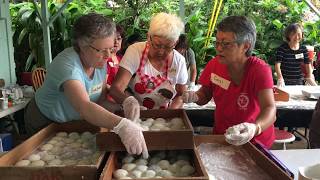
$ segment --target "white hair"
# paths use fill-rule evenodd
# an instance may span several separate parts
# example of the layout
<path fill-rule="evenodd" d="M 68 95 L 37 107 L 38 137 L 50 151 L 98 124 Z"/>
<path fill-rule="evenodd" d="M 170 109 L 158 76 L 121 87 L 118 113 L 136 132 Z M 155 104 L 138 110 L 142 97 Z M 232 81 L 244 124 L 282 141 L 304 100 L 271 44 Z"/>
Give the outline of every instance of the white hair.
<path fill-rule="evenodd" d="M 152 36 L 159 36 L 173 41 L 177 41 L 181 33 L 183 32 L 184 28 L 184 24 L 181 19 L 177 16 L 173 14 L 169 14 L 165 13 L 162 12 L 157 14 L 151 19 L 150 26 L 148 32 L 149 35 Z"/>

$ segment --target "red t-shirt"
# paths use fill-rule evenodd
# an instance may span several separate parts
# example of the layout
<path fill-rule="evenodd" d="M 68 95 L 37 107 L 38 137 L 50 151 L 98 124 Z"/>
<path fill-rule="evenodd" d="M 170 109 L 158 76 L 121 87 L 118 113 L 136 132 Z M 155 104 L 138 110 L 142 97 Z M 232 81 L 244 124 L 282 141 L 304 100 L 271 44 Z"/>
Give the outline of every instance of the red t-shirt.
<path fill-rule="evenodd" d="M 258 93 L 260 90 L 273 88 L 273 81 L 270 67 L 262 60 L 255 57 L 249 57 L 244 76 L 239 86 L 233 83 L 229 75 L 226 65 L 219 63 L 218 56 L 210 61 L 206 66 L 199 79 L 199 83 L 203 86 L 210 88 L 212 91 L 212 96 L 216 105 L 215 114 L 215 123 L 213 131 L 216 134 L 224 134 L 227 128 L 243 122 L 255 123 L 256 119 L 260 112 L 258 97 Z M 270 127 L 263 131 L 260 135 L 255 137 L 254 139 L 259 141 L 266 146 L 270 148 L 272 145 L 275 138 L 274 131 L 274 125 L 271 125 Z M 217 85 L 213 83 L 213 79 L 217 79 L 216 77 L 230 81 L 230 84 L 228 88 Z"/>
<path fill-rule="evenodd" d="M 107 84 L 110 85 L 112 84 L 112 82 L 114 79 L 119 68 L 119 64 L 122 58 L 122 57 L 117 55 L 118 62 L 116 65 L 113 61 L 111 57 L 107 59 L 106 58 L 107 67 L 106 65 L 108 78 L 107 80 Z"/>

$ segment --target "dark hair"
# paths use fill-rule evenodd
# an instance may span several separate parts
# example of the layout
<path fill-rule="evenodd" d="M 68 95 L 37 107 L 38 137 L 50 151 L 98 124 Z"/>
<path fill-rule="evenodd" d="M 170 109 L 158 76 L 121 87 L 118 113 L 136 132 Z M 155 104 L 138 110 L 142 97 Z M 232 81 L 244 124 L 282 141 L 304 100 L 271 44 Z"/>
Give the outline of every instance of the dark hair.
<path fill-rule="evenodd" d="M 179 37 L 179 39 L 175 47 L 175 49 L 185 49 L 185 50 L 189 49 L 189 45 L 187 37 L 185 34 L 181 34 Z"/>
<path fill-rule="evenodd" d="M 110 19 L 99 14 L 95 13 L 89 13 L 89 14 L 79 17 L 75 22 L 73 28 L 73 45 L 76 51 L 80 51 L 80 45 L 84 45 L 92 43 L 95 39 L 99 39 L 107 37 L 113 36 L 116 30 L 116 27 L 114 22 Z"/>
<path fill-rule="evenodd" d="M 117 24 L 116 27 L 116 32 L 119 33 L 122 38 L 124 38 L 124 29 L 122 28 L 123 27 Z"/>
<path fill-rule="evenodd" d="M 142 36 L 138 33 L 133 33 L 135 34 L 131 34 L 127 39 L 127 41 L 126 41 L 128 45 L 130 45 L 136 42 L 139 42 L 143 40 Z"/>
<path fill-rule="evenodd" d="M 250 18 L 243 16 L 229 16 L 225 18 L 217 25 L 217 27 L 218 31 L 229 32 L 231 32 L 235 34 L 237 43 L 240 44 L 246 42 L 250 43 L 250 48 L 246 51 L 246 56 L 250 56 L 255 46 L 256 38 L 256 28 L 254 23 Z"/>
<path fill-rule="evenodd" d="M 284 33 L 284 37 L 287 42 L 291 41 L 290 40 L 290 37 L 291 33 L 295 33 L 299 30 L 297 29 L 300 29 L 303 35 L 303 29 L 302 25 L 301 25 L 297 23 L 293 23 L 289 25 L 285 28 Z"/>

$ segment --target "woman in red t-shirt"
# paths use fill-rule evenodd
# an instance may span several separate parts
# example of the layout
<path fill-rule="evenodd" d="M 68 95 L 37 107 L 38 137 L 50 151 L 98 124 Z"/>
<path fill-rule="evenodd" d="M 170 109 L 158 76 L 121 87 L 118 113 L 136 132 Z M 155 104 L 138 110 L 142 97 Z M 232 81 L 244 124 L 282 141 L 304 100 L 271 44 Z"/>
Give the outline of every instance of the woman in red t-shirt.
<path fill-rule="evenodd" d="M 275 138 L 274 131 L 274 124 L 276 117 L 276 109 L 273 94 L 273 83 L 271 69 L 263 60 L 251 55 L 256 39 L 256 30 L 253 21 L 243 16 L 231 16 L 222 20 L 217 26 L 216 45 L 217 56 L 210 61 L 206 66 L 199 79 L 199 83 L 203 86 L 196 92 L 192 91 L 188 91 L 183 94 L 183 98 L 185 103 L 194 102 L 200 105 L 206 104 L 213 98 L 216 105 L 214 131 L 215 134 L 225 134 L 226 141 L 235 145 L 243 145 L 251 140 L 258 141 L 267 147 L 270 148 Z"/>

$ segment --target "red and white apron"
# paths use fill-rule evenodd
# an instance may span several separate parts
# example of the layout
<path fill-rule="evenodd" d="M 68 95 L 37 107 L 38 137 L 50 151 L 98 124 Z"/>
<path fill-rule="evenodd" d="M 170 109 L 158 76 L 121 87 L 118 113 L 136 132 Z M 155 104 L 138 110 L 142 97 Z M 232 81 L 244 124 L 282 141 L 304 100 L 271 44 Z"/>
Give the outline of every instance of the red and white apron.
<path fill-rule="evenodd" d="M 149 49 L 149 44 L 147 43 L 140 60 L 140 64 L 135 76 L 130 80 L 129 86 L 140 103 L 140 104 L 149 109 L 160 109 L 168 107 L 171 100 L 175 97 L 176 93 L 175 87 L 168 79 L 168 73 L 169 67 L 168 59 L 166 60 L 166 64 L 165 68 L 164 73 L 159 72 L 157 76 L 146 75 L 144 70 L 145 66 L 148 61 L 147 56 Z"/>

